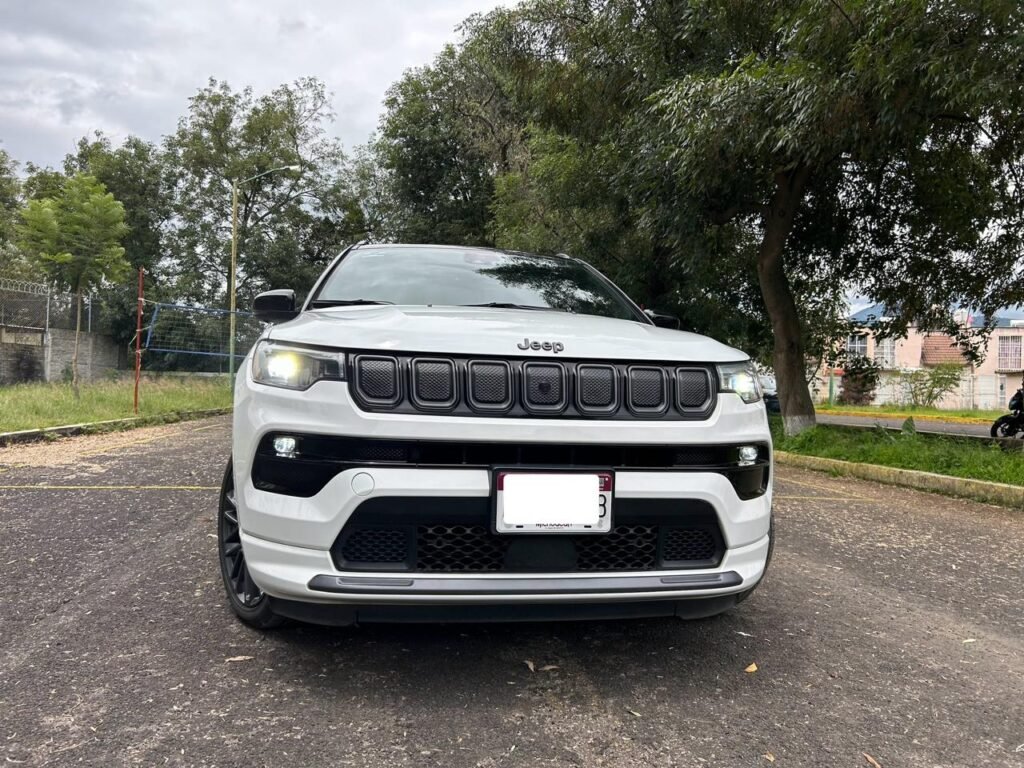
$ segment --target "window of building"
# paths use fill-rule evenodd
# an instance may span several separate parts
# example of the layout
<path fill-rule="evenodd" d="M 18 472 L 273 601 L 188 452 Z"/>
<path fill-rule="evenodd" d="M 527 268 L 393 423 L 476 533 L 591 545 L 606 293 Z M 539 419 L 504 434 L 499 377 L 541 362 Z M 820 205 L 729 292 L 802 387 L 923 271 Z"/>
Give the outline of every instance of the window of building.
<path fill-rule="evenodd" d="M 887 370 L 891 370 L 896 368 L 896 340 L 893 338 L 875 339 L 875 349 L 874 358 L 877 365 L 881 368 Z"/>
<path fill-rule="evenodd" d="M 1022 335 L 1007 335 L 998 337 L 998 370 L 1013 371 L 1022 370 Z"/>
<path fill-rule="evenodd" d="M 867 334 L 859 333 L 861 334 L 850 334 L 847 339 L 846 350 L 849 357 L 867 357 Z"/>

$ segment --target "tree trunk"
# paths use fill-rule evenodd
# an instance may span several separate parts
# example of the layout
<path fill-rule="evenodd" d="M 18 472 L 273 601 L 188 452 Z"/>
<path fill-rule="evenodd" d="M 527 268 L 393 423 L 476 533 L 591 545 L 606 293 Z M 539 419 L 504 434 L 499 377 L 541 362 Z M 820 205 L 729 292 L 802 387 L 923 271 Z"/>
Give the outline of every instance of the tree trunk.
<path fill-rule="evenodd" d="M 79 341 L 81 322 L 82 296 L 81 287 L 76 292 L 76 322 L 75 335 L 72 359 L 72 385 L 73 391 L 76 401 L 80 399 L 78 372 Z"/>
<path fill-rule="evenodd" d="M 810 173 L 806 166 L 799 166 L 792 171 L 777 174 L 775 190 L 765 214 L 764 235 L 758 251 L 757 268 L 760 288 L 772 326 L 774 343 L 773 360 L 785 434 L 794 435 L 815 425 L 815 412 L 806 380 L 806 358 L 799 315 L 785 269 L 783 256 L 786 243 Z"/>

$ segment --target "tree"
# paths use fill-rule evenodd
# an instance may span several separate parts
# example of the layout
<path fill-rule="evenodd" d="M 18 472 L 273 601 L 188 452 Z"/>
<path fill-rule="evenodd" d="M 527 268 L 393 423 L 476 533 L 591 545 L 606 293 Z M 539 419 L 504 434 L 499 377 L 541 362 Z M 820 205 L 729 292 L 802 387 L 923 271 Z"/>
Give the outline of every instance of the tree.
<path fill-rule="evenodd" d="M 174 227 L 167 237 L 176 262 L 166 265 L 181 297 L 209 304 L 223 303 L 229 279 L 231 230 L 231 181 L 242 181 L 282 166 L 299 165 L 302 171 L 269 173 L 239 186 L 238 290 L 243 300 L 268 287 L 307 289 L 329 260 L 346 245 L 365 237 L 365 220 L 350 185 L 339 143 L 327 137 L 326 124 L 333 119 L 327 92 L 320 80 L 305 78 L 257 97 L 250 88 L 234 92 L 227 83 L 212 81 L 189 100 L 189 110 L 164 145 L 168 177 L 172 185 Z"/>
<path fill-rule="evenodd" d="M 465 92 L 466 73 L 440 63 L 484 60 L 504 73 L 480 100 L 488 117 L 517 115 L 527 151 L 504 171 L 493 150 L 510 131 L 495 131 L 485 168 L 497 177 L 492 226 L 500 244 L 550 243 L 568 236 L 626 285 L 637 299 L 690 308 L 692 326 L 758 352 L 767 328 L 786 432 L 793 434 L 815 422 L 807 372 L 831 347 L 851 286 L 895 309 L 887 333 L 901 334 L 910 322 L 961 334 L 947 308 L 958 304 L 989 318 L 999 306 L 1022 299 L 1020 272 L 1024 218 L 1020 167 L 1024 148 L 1024 47 L 1020 42 L 1024 8 L 1015 0 L 905 0 L 693 0 L 536 0 L 470 20 L 462 46 L 439 59 L 430 93 Z M 470 129 L 480 118 L 461 108 L 445 134 L 472 138 L 478 153 L 489 132 Z"/>
<path fill-rule="evenodd" d="M 0 148 L 0 263 L 5 273 L 17 257 L 15 246 L 17 214 L 20 207 L 20 183 L 17 176 L 17 165 L 7 152 Z"/>
<path fill-rule="evenodd" d="M 79 173 L 67 179 L 57 197 L 30 200 L 21 213 L 22 223 L 19 228 L 21 246 L 38 260 L 53 282 L 73 292 L 76 304 L 76 322 L 74 352 L 72 358 L 72 384 L 76 398 L 79 397 L 78 358 L 83 293 L 105 282 L 124 279 L 130 270 L 121 242 L 127 233 L 123 207 L 94 177 Z"/>

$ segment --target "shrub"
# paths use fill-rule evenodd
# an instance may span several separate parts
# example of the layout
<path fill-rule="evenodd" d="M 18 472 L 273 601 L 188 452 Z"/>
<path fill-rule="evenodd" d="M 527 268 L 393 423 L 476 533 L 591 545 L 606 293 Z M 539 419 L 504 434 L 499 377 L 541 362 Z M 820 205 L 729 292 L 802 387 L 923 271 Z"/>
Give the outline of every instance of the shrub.
<path fill-rule="evenodd" d="M 955 389 L 960 383 L 963 367 L 956 363 L 941 363 L 931 368 L 908 371 L 901 371 L 898 375 L 906 404 L 912 408 L 927 407 L 934 407 L 942 397 Z"/>
<path fill-rule="evenodd" d="M 838 396 L 838 403 L 846 405 L 867 405 L 873 403 L 880 376 L 880 367 L 872 360 L 863 356 L 856 356 L 851 358 L 845 363 L 840 392 Z"/>

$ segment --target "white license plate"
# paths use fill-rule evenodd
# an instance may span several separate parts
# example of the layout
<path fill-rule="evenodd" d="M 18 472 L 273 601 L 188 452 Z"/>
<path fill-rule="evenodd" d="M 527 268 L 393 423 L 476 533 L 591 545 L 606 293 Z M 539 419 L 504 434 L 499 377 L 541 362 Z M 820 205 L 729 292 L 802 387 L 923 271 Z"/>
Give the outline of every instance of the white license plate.
<path fill-rule="evenodd" d="M 592 473 L 570 472 L 552 473 L 506 472 L 497 471 L 496 476 L 495 532 L 500 533 L 608 533 L 611 529 L 613 490 L 613 477 L 611 473 L 600 472 Z"/>

